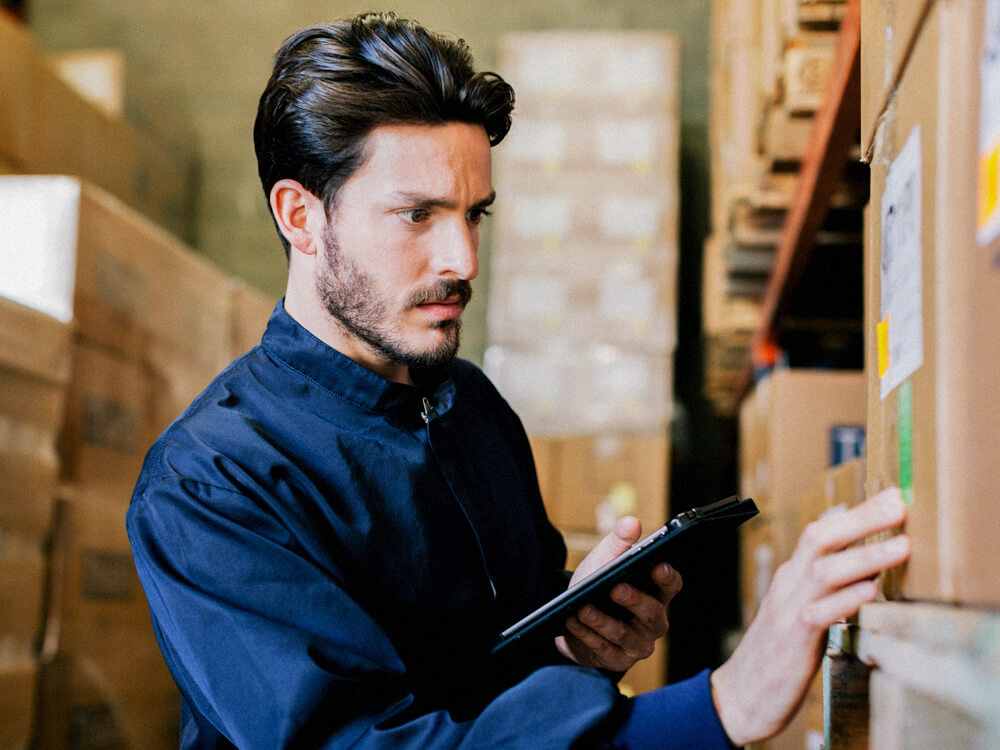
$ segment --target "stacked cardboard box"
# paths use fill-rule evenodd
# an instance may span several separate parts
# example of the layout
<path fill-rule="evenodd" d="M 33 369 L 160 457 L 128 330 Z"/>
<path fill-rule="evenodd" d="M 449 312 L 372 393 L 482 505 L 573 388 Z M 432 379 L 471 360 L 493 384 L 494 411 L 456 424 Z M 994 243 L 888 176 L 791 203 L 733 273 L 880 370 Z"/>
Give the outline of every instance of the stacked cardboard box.
<path fill-rule="evenodd" d="M 0 226 L 0 294 L 63 321 L 65 333 L 63 403 L 50 407 L 53 433 L 52 470 L 47 483 L 19 481 L 33 463 L 0 461 L 2 486 L 38 487 L 51 506 L 58 493 L 55 520 L 41 524 L 51 538 L 45 644 L 42 656 L 38 748 L 64 748 L 74 736 L 104 736 L 112 746 L 151 748 L 176 746 L 179 700 L 159 653 L 125 534 L 124 518 L 134 483 L 149 445 L 224 365 L 258 341 L 272 307 L 259 294 L 224 275 L 159 226 L 100 189 L 71 177 L 8 176 L 0 179 L 0 200 L 4 213 Z M 0 346 L 0 355 L 14 356 L 35 345 L 25 323 L 9 328 L 21 338 Z M 17 444 L 32 446 L 22 435 Z"/>
<path fill-rule="evenodd" d="M 843 3 L 803 3 L 796 0 L 730 0 L 712 5 L 710 95 L 711 234 L 704 246 L 702 312 L 705 370 L 704 392 L 721 414 L 735 414 L 751 356 L 773 365 L 773 351 L 750 352 L 752 335 L 759 322 L 761 302 L 769 280 L 782 227 L 798 185 L 798 172 L 810 144 L 816 112 L 822 105 L 838 42 L 838 27 L 846 9 Z M 861 203 L 851 181 L 846 181 L 818 238 L 819 251 L 826 255 L 840 252 L 844 245 L 861 247 L 856 225 Z"/>
<path fill-rule="evenodd" d="M 678 45 L 672 36 L 654 33 L 550 33 L 508 35 L 501 45 L 501 70 L 517 91 L 517 115 L 509 138 L 496 149 L 495 180 L 500 197 L 493 231 L 487 369 L 534 434 L 660 431 L 670 418 L 676 310 L 678 124 Z"/>
<path fill-rule="evenodd" d="M 499 196 L 492 238 L 486 370 L 525 423 L 531 437 L 549 517 L 568 535 L 572 566 L 622 514 L 638 515 L 647 533 L 665 522 L 669 445 L 667 429 L 672 410 L 673 353 L 676 345 L 676 308 L 679 46 L 673 35 L 653 32 L 600 33 L 548 32 L 510 35 L 502 41 L 500 71 L 516 88 L 517 110 L 511 134 L 496 148 L 494 177 Z M 653 673 L 630 675 L 625 681 L 642 690 L 663 682 L 664 660 L 655 658 Z"/>
<path fill-rule="evenodd" d="M 47 572 L 47 553 L 59 467 L 56 445 L 70 372 L 70 332 L 68 326 L 36 311 L 0 298 L 0 603 L 0 732 L 0 747 L 26 747 L 30 740 L 34 719 Z"/>
<path fill-rule="evenodd" d="M 870 680 L 870 747 L 882 750 L 931 750 L 935 748 L 988 748 L 1000 745 L 1000 714 L 996 711 L 1000 700 L 1000 653 L 994 635 L 1000 627 L 1000 617 L 993 611 L 926 603 L 873 603 L 862 608 L 859 619 L 861 628 L 858 651 L 861 659 L 874 667 Z"/>
<path fill-rule="evenodd" d="M 82 94 L 59 73 L 58 61 L 47 58 L 25 26 L 0 13 L 0 49 L 4 50 L 5 63 L 0 70 L 0 162 L 8 163 L 13 171 L 32 174 L 75 174 L 107 190 L 178 235 L 188 236 L 193 216 L 192 190 L 193 158 L 187 136 L 169 138 L 140 129 Z"/>
<path fill-rule="evenodd" d="M 885 595 L 896 598 L 935 600 L 994 607 L 1000 605 L 1000 580 L 992 572 L 1000 529 L 1000 510 L 988 499 L 1000 467 L 1000 438 L 995 419 L 1000 403 L 995 374 L 1000 357 L 1000 215 L 996 166 L 1000 131 L 999 3 L 995 0 L 934 2 L 915 16 L 903 14 L 896 25 L 870 25 L 863 40 L 875 63 L 863 70 L 870 87 L 885 83 L 885 108 L 863 125 L 871 132 L 872 211 L 868 239 L 866 332 L 869 387 L 869 481 L 872 491 L 888 484 L 900 486 L 910 507 L 906 530 L 914 540 L 913 557 L 906 567 L 884 578 Z M 877 51 L 887 38 L 908 50 L 898 63 L 892 54 L 881 67 Z"/>
<path fill-rule="evenodd" d="M 740 490 L 743 497 L 753 497 L 762 513 L 741 527 L 741 534 L 744 622 L 748 624 L 754 615 L 775 568 L 789 557 L 804 525 L 814 519 L 819 503 L 807 501 L 811 490 L 825 470 L 864 456 L 866 403 L 865 376 L 862 372 L 778 369 L 757 383 L 740 408 L 739 438 Z"/>

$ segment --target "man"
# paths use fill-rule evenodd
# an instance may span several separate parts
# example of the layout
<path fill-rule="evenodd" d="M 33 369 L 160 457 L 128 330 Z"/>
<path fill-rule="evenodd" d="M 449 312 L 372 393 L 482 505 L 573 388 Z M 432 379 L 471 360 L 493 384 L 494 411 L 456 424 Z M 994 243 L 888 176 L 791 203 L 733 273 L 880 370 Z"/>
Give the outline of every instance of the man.
<path fill-rule="evenodd" d="M 657 597 L 623 585 L 612 595 L 635 616 L 627 624 L 588 607 L 567 622 L 567 634 L 502 662 L 488 656 L 498 632 L 567 586 L 564 543 L 545 518 L 528 442 L 518 419 L 478 369 L 456 358 L 461 314 L 476 273 L 480 221 L 493 201 L 490 148 L 508 132 L 514 94 L 497 75 L 473 72 L 468 49 L 389 14 L 367 14 L 340 23 L 302 30 L 282 45 L 258 111 L 255 140 L 262 183 L 289 260 L 289 282 L 259 346 L 228 367 L 152 447 L 127 516 L 129 533 L 163 653 L 183 695 L 183 748 L 726 747 L 773 734 L 789 719 L 815 669 L 824 628 L 874 596 L 873 574 L 907 557 L 906 539 L 854 548 L 851 543 L 902 522 L 902 504 L 892 492 L 808 531 L 790 563 L 780 570 L 757 619 L 733 657 L 715 672 L 629 700 L 617 693 L 615 676 L 646 655 L 666 630 L 666 606 L 681 586 L 680 574 L 663 565 L 654 572 Z M 625 519 L 579 567 L 576 580 L 628 548 L 641 534 L 635 519 Z"/>

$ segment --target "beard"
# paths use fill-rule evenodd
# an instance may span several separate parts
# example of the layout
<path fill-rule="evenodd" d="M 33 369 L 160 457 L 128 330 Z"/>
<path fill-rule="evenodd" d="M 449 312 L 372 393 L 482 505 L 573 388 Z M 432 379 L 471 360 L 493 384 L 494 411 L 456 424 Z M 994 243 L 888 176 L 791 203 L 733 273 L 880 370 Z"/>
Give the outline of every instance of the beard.
<path fill-rule="evenodd" d="M 446 333 L 439 344 L 426 349 L 415 349 L 389 319 L 390 303 L 386 298 L 380 296 L 374 279 L 343 254 L 329 224 L 323 236 L 323 268 L 317 279 L 317 285 L 324 308 L 348 332 L 391 363 L 419 370 L 446 364 L 456 356 L 460 341 L 460 319 L 438 321 L 430 326 Z M 400 312 L 405 312 L 420 304 L 458 296 L 464 309 L 472 294 L 471 284 L 467 280 L 443 279 L 435 284 L 412 292 Z"/>

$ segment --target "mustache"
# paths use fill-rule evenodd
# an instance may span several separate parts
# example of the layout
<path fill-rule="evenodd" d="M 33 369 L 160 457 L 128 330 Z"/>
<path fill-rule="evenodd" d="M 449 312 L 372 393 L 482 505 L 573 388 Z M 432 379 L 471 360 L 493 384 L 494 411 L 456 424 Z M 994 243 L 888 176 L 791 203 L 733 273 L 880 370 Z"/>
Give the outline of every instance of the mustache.
<path fill-rule="evenodd" d="M 461 304 L 465 308 L 472 296 L 472 286 L 468 280 L 460 279 L 444 279 L 432 286 L 415 291 L 408 300 L 408 307 L 413 307 L 431 302 L 442 301 L 454 297 L 458 297 Z"/>

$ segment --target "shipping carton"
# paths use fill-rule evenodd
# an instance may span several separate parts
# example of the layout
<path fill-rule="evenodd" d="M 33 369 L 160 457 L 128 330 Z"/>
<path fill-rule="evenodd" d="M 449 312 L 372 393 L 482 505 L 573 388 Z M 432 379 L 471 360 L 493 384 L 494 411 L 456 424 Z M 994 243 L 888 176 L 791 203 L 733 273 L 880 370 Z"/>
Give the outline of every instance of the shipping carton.
<path fill-rule="evenodd" d="M 680 48 L 678 37 L 666 32 L 598 32 L 549 31 L 509 34 L 501 40 L 499 73 L 512 84 L 517 93 L 518 111 L 527 118 L 544 118 L 554 113 L 560 116 L 608 112 L 608 101 L 613 100 L 618 115 L 638 116 L 675 112 L 679 102 L 679 80 Z"/>
<path fill-rule="evenodd" d="M 555 467 L 554 492 L 548 499 L 551 520 L 561 529 L 609 533 L 616 518 L 625 515 L 634 515 L 641 520 L 644 534 L 650 533 L 666 522 L 668 510 L 667 494 L 669 467 L 669 442 L 665 433 L 640 434 L 608 434 L 558 438 L 558 462 Z"/>
<path fill-rule="evenodd" d="M 70 370 L 70 327 L 50 317 L 0 297 L 0 478 L 0 532 L 9 532 L 37 541 L 45 538 L 50 528 L 53 497 L 59 474 L 56 439 L 62 421 Z"/>
<path fill-rule="evenodd" d="M 137 576 L 125 530 L 125 505 L 91 489 L 84 491 L 63 488 L 61 494 L 53 545 L 51 590 L 56 593 L 49 607 L 44 667 L 41 674 L 40 735 L 36 743 L 39 748 L 71 747 L 83 737 L 90 741 L 102 740 L 102 746 L 133 748 L 164 748 L 177 746 L 179 696 L 160 653 L 150 621 L 147 604 Z"/>
<path fill-rule="evenodd" d="M 61 473 L 65 482 L 129 488 L 137 479 L 145 454 L 163 425 L 155 421 L 153 381 L 148 369 L 142 364 L 105 349 L 89 341 L 81 339 L 74 345 L 74 368 L 69 390 L 63 430 L 60 436 Z M 127 504 L 130 493 L 120 493 L 119 503 Z"/>
<path fill-rule="evenodd" d="M 75 174 L 102 187 L 180 236 L 188 235 L 192 213 L 192 156 L 176 144 L 168 145 L 153 135 L 143 132 L 121 118 L 109 114 L 83 96 L 61 77 L 54 66 L 38 48 L 33 36 L 21 25 L 4 15 L 0 15 L 0 49 L 4 49 L 7 62 L 0 74 L 0 155 L 28 174 Z"/>
<path fill-rule="evenodd" d="M 861 152 L 863 157 L 870 152 L 878 121 L 882 117 L 889 100 L 893 96 L 924 20 L 935 0 L 868 0 L 864 5 L 861 18 L 862 28 L 860 57 L 861 71 Z"/>
<path fill-rule="evenodd" d="M 275 300 L 242 281 L 233 279 L 230 283 L 229 290 L 232 302 L 232 325 L 230 337 L 230 358 L 235 359 L 259 343 L 276 304 Z"/>
<path fill-rule="evenodd" d="M 5 748 L 17 749 L 30 747 L 36 712 L 36 695 L 38 672 L 38 663 L 30 659 L 17 659 L 15 660 L 0 660 L 0 747 Z"/>
<path fill-rule="evenodd" d="M 755 499 L 762 512 L 781 511 L 798 506 L 800 499 L 822 470 L 863 454 L 865 445 L 866 381 L 863 373 L 855 371 L 834 371 L 778 369 L 757 383 L 741 407 L 740 418 L 741 444 L 741 495 Z"/>
<path fill-rule="evenodd" d="M 994 418 L 1000 402 L 992 373 L 1000 359 L 1000 345 L 995 334 L 1000 321 L 1000 243 L 983 210 L 996 194 L 996 173 L 989 168 L 1000 128 L 996 110 L 997 94 L 990 87 L 997 56 L 983 46 L 996 43 L 996 35 L 984 33 L 999 18 L 995 0 L 934 4 L 919 35 L 895 96 L 877 133 L 872 164 L 872 230 L 868 233 L 867 316 L 869 379 L 869 491 L 898 483 L 910 505 L 906 529 L 915 542 L 912 556 L 905 568 L 882 578 L 886 596 L 994 605 L 1000 602 L 1000 582 L 990 572 L 1000 526 L 1000 512 L 988 499 L 1000 466 L 1000 443 Z"/>

